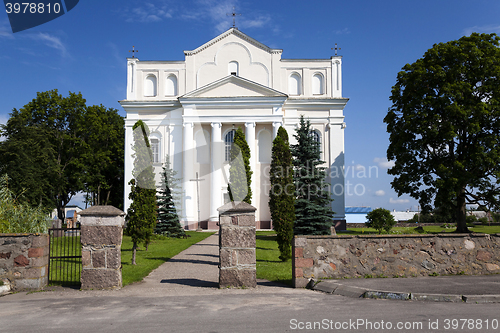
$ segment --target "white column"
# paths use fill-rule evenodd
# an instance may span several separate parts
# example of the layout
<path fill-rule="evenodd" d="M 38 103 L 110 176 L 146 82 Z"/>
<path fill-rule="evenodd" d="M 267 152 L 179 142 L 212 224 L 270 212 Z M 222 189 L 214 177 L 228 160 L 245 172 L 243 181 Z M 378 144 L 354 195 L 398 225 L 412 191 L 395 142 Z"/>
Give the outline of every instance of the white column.
<path fill-rule="evenodd" d="M 282 122 L 273 122 L 273 141 L 276 138 L 279 127 L 282 126 Z"/>
<path fill-rule="evenodd" d="M 331 205 L 332 209 L 335 212 L 334 219 L 345 219 L 345 193 L 347 189 L 346 187 L 344 173 L 345 164 L 344 151 L 344 132 L 345 124 L 343 121 L 343 117 L 340 110 L 337 118 L 330 118 L 329 125 L 329 163 L 330 169 L 328 170 L 330 178 L 331 190 L 331 198 L 334 200 Z"/>
<path fill-rule="evenodd" d="M 250 149 L 250 158 L 249 162 L 251 171 L 253 171 L 251 178 L 252 202 L 253 206 L 257 206 L 256 193 L 256 160 L 255 137 L 255 122 L 245 122 L 245 138 Z M 255 216 L 259 216 L 257 212 Z"/>
<path fill-rule="evenodd" d="M 194 146 L 193 127 L 193 123 L 188 122 L 183 124 L 184 127 L 183 132 L 183 178 L 184 200 L 184 206 L 183 204 L 184 211 L 183 216 L 186 223 L 193 222 L 195 221 L 195 217 L 197 213 L 196 202 L 195 183 L 189 180 L 195 178 L 194 169 Z"/>
<path fill-rule="evenodd" d="M 218 221 L 218 213 L 217 208 L 222 207 L 222 196 L 221 191 L 222 181 L 222 151 L 223 147 L 221 129 L 221 123 L 215 122 L 210 124 L 212 128 L 211 139 L 211 163 L 210 186 L 210 221 Z"/>
<path fill-rule="evenodd" d="M 125 134 L 124 169 L 124 210 L 126 213 L 131 204 L 131 200 L 129 199 L 129 195 L 131 187 L 128 183 L 133 177 L 133 162 L 131 145 L 133 144 L 133 134 L 132 125 L 127 124 L 125 128 Z"/>

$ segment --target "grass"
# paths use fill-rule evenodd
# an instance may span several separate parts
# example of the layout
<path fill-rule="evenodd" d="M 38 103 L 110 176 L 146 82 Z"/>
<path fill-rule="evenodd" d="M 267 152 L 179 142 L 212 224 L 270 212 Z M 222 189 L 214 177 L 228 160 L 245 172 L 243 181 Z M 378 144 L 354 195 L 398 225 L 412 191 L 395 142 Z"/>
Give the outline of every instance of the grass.
<path fill-rule="evenodd" d="M 171 258 L 182 251 L 188 248 L 192 245 L 208 237 L 214 233 L 204 232 L 187 231 L 186 234 L 191 237 L 184 239 L 162 237 L 158 237 L 152 241 L 147 252 L 142 244 L 136 254 L 136 265 L 131 265 L 132 257 L 132 242 L 130 236 L 124 236 L 121 249 L 121 256 L 123 286 L 140 281 L 152 271 Z"/>
<path fill-rule="evenodd" d="M 285 284 L 292 286 L 292 268 L 291 261 L 283 262 L 279 259 L 280 253 L 278 249 L 278 245 L 276 239 L 276 235 L 275 231 L 258 231 L 256 238 L 256 260 L 257 278 Z"/>
<path fill-rule="evenodd" d="M 451 233 L 455 231 L 457 227 L 446 228 L 441 225 L 443 224 L 436 224 L 436 226 L 429 226 L 419 227 L 420 230 L 416 230 L 416 227 L 398 227 L 392 228 L 389 233 L 384 232 L 383 230 L 382 234 L 428 234 L 447 233 Z M 500 233 L 500 226 L 475 225 L 474 227 L 468 227 L 469 230 L 475 233 L 482 233 L 491 234 Z M 372 228 L 349 228 L 344 232 L 338 233 L 340 236 L 345 234 L 350 235 L 377 234 L 379 232 Z"/>
<path fill-rule="evenodd" d="M 50 269 L 49 273 L 50 285 L 63 285 L 78 286 L 80 285 L 81 263 L 81 246 L 80 237 L 75 234 L 73 236 L 55 237 L 51 238 L 50 251 L 50 257 L 70 256 L 74 256 L 77 258 L 55 258 L 50 260 Z"/>

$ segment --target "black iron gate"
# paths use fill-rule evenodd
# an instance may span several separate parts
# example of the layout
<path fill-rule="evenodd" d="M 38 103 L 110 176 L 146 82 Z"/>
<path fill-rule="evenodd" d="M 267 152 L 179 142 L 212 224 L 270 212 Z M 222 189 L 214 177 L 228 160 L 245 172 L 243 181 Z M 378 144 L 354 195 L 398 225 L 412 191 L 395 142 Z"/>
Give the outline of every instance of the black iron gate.
<path fill-rule="evenodd" d="M 69 286 L 80 286 L 80 276 L 82 268 L 80 233 L 80 228 L 50 228 L 49 233 L 50 238 L 49 245 L 49 255 L 48 276 L 49 284 Z"/>

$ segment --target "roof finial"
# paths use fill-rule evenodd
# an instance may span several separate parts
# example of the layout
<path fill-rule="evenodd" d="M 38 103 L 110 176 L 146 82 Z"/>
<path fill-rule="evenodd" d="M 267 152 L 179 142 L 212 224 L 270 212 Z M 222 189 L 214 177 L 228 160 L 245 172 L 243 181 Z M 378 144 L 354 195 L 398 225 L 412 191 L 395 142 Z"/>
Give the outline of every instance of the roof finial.
<path fill-rule="evenodd" d="M 330 49 L 335 50 L 335 56 L 337 56 L 337 52 L 342 49 L 337 47 L 337 43 L 335 43 L 335 48 L 332 48 Z"/>
<path fill-rule="evenodd" d="M 129 52 L 132 52 L 132 58 L 135 58 L 134 54 L 139 51 L 137 50 L 135 50 L 135 46 L 133 46 L 133 50 L 129 50 Z"/>
<path fill-rule="evenodd" d="M 231 14 L 227 13 L 226 15 L 228 16 L 232 16 L 233 18 L 233 28 L 238 29 L 235 25 L 235 18 L 236 16 L 240 16 L 243 15 L 239 13 L 235 13 L 235 8 L 233 5 L 233 12 Z"/>

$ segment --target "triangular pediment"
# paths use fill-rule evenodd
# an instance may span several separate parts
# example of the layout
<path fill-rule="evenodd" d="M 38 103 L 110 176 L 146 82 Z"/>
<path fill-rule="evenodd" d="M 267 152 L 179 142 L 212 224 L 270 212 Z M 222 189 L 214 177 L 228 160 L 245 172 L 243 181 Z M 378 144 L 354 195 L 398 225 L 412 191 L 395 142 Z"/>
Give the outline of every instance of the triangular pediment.
<path fill-rule="evenodd" d="M 230 75 L 204 86 L 184 95 L 179 99 L 198 98 L 225 98 L 248 97 L 287 97 L 287 95 L 283 93 L 249 80 L 234 75 Z"/>
<path fill-rule="evenodd" d="M 283 50 L 279 49 L 273 49 L 248 36 L 236 28 L 231 28 L 223 33 L 197 48 L 191 51 L 183 51 L 186 56 L 194 55 L 221 41 L 232 35 L 238 36 L 238 37 L 259 48 L 269 53 L 282 53 Z"/>

